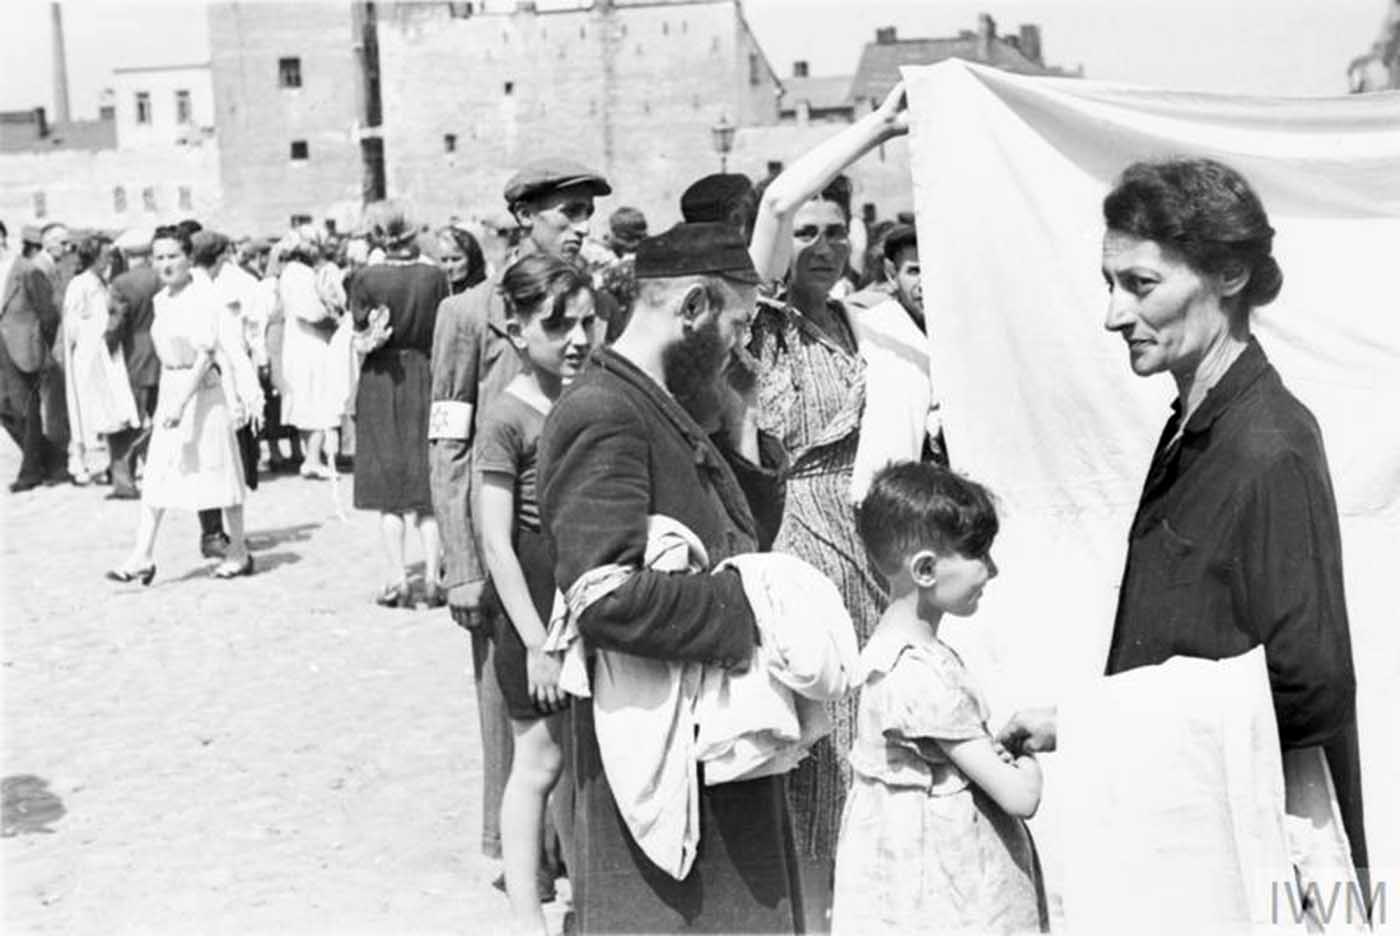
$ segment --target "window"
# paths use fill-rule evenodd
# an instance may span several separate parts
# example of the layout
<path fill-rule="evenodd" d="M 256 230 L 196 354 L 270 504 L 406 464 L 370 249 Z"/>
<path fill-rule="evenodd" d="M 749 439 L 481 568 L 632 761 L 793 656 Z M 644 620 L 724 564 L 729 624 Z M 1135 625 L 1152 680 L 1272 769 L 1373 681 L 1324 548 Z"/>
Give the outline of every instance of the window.
<path fill-rule="evenodd" d="M 299 57 L 284 57 L 278 59 L 278 74 L 280 87 L 287 88 L 302 88 L 301 63 Z"/>
<path fill-rule="evenodd" d="M 454 19 L 466 19 L 472 17 L 474 10 L 474 4 L 471 2 L 448 2 L 449 16 Z"/>
<path fill-rule="evenodd" d="M 135 110 L 136 122 L 139 124 L 150 124 L 152 119 L 150 93 L 145 91 L 135 93 Z"/>
<path fill-rule="evenodd" d="M 457 146 L 457 135 L 454 133 L 446 133 L 443 138 L 444 151 L 448 153 L 455 153 Z"/>
<path fill-rule="evenodd" d="M 505 96 L 513 95 L 515 86 L 513 81 L 506 81 L 503 88 Z"/>
<path fill-rule="evenodd" d="M 121 214 L 127 212 L 127 194 L 125 188 L 121 186 L 116 186 L 113 191 L 113 209 L 115 213 Z"/>
<path fill-rule="evenodd" d="M 192 210 L 192 187 L 183 185 L 178 187 L 178 206 L 180 210 L 185 211 Z"/>
<path fill-rule="evenodd" d="M 41 219 L 47 216 L 47 207 L 46 194 L 42 191 L 34 192 L 33 201 L 33 213 L 36 219 Z"/>
<path fill-rule="evenodd" d="M 665 36 L 669 35 L 670 30 L 669 27 L 669 23 L 663 20 L 662 25 L 662 35 Z"/>
<path fill-rule="evenodd" d="M 157 209 L 156 192 L 154 187 L 147 187 L 142 188 L 142 198 L 144 210 L 148 212 L 155 212 Z"/>
<path fill-rule="evenodd" d="M 191 92 L 188 90 L 177 90 L 175 93 L 175 101 L 176 119 L 177 123 L 183 125 L 192 122 L 192 109 Z"/>
<path fill-rule="evenodd" d="M 296 140 L 291 142 L 290 147 L 290 158 L 293 160 L 307 160 L 309 157 L 309 149 L 307 141 L 303 140 Z"/>
<path fill-rule="evenodd" d="M 760 56 L 754 52 L 749 55 L 749 84 L 755 86 L 760 85 L 761 79 Z"/>
<path fill-rule="evenodd" d="M 290 219 L 290 226 L 293 228 L 311 224 L 312 220 L 312 216 L 305 214 L 293 214 Z"/>

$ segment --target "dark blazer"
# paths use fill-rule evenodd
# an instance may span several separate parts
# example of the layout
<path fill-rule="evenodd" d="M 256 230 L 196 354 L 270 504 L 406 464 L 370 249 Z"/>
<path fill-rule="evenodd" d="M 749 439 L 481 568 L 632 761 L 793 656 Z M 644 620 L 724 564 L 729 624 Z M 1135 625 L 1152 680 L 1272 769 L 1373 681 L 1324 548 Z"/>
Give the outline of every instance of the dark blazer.
<path fill-rule="evenodd" d="M 0 336 L 12 361 L 21 372 L 31 374 L 40 371 L 50 359 L 50 350 L 56 338 L 62 313 L 55 299 L 51 281 L 41 268 L 28 259 L 22 257 L 16 259 L 5 282 L 0 300 Z"/>
<path fill-rule="evenodd" d="M 1112 674 L 1162 662 L 1175 655 L 1221 660 L 1264 645 L 1282 748 L 1293 749 L 1321 745 L 1326 749 L 1357 867 L 1366 866 L 1355 708 L 1355 678 L 1345 597 L 1339 520 L 1319 426 L 1310 411 L 1287 390 L 1256 339 L 1250 343 L 1187 421 L 1178 442 L 1179 405 L 1165 428 L 1153 458 L 1133 525 L 1106 672 Z"/>
<path fill-rule="evenodd" d="M 757 549 L 777 532 L 756 527 L 754 507 L 780 499 L 781 448 L 762 436 L 765 469 L 722 452 L 685 411 L 647 376 L 613 351 L 600 350 L 547 417 L 540 443 L 539 484 L 542 518 L 556 555 L 556 584 L 565 591 L 586 571 L 608 563 L 640 564 L 646 544 L 648 515 L 664 514 L 685 524 L 704 544 L 712 562 Z M 579 932 L 797 932 L 801 930 L 800 889 L 782 776 L 702 788 L 700 847 L 689 875 L 678 882 L 651 864 L 634 842 L 616 807 L 598 753 L 592 699 L 576 699 L 571 709 L 575 800 L 574 904 Z M 667 574 L 643 570 L 581 615 L 579 630 L 591 645 L 665 660 L 731 663 L 750 659 L 757 640 L 754 617 L 737 574 Z"/>
<path fill-rule="evenodd" d="M 113 350 L 119 346 L 123 353 L 130 383 L 133 388 L 156 387 L 159 383 L 161 366 L 150 337 L 150 331 L 154 316 L 154 298 L 162 288 L 158 275 L 150 266 L 142 265 L 122 274 L 112 281 L 109 291 L 109 317 L 106 333 L 107 346 Z"/>

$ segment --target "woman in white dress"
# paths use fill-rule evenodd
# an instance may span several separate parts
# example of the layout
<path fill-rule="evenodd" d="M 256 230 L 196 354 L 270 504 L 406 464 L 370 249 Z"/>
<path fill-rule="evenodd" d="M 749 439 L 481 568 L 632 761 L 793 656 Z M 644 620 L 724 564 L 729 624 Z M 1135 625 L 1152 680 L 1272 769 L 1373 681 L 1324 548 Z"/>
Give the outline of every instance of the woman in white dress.
<path fill-rule="evenodd" d="M 123 270 L 113 268 L 121 254 L 115 252 L 110 239 L 101 234 L 84 239 L 77 249 L 78 271 L 65 290 L 63 312 L 63 338 L 68 365 L 65 371 L 67 409 L 70 426 L 69 470 L 78 484 L 86 484 L 107 468 L 108 454 L 103 436 L 141 424 L 120 350 L 114 354 L 108 347 L 104 336 L 108 321 L 108 281 Z"/>
<path fill-rule="evenodd" d="M 284 262 L 279 281 L 279 293 L 285 316 L 282 368 L 284 383 L 282 421 L 296 427 L 302 435 L 304 457 L 301 472 L 304 477 L 329 479 L 334 465 L 336 434 L 346 407 L 348 364 L 337 356 L 338 348 L 331 342 L 338 328 L 341 311 L 327 304 L 318 288 L 315 269 L 321 261 L 322 243 L 314 228 L 304 226 L 288 234 L 277 246 Z"/>
<path fill-rule="evenodd" d="M 244 538 L 243 505 L 246 487 L 231 414 L 221 374 L 231 373 L 229 359 L 221 340 L 221 299 L 207 278 L 193 276 L 190 238 L 173 226 L 157 228 L 152 247 L 152 262 L 165 288 L 156 296 L 151 338 L 162 367 L 155 425 L 148 451 L 136 545 L 125 563 L 106 574 L 111 580 L 149 585 L 155 574 L 153 551 L 160 523 L 167 509 L 197 510 L 222 507 L 229 542 L 225 559 L 213 570 L 214 577 L 225 578 L 251 574 L 254 566 Z"/>

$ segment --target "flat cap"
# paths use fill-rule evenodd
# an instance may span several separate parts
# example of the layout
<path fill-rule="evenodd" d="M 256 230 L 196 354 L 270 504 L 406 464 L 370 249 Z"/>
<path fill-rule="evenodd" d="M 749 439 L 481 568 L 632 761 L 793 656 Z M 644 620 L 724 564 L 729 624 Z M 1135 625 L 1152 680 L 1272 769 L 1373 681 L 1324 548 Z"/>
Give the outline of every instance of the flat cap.
<path fill-rule="evenodd" d="M 635 264 L 635 276 L 638 280 L 672 278 L 700 275 L 716 275 L 738 282 L 757 285 L 760 281 L 742 234 L 731 225 L 717 222 L 683 222 L 656 236 L 643 240 L 637 248 Z"/>
<path fill-rule="evenodd" d="M 680 205 L 682 216 L 688 222 L 727 221 L 734 208 L 745 198 L 753 196 L 755 190 L 751 181 L 746 175 L 734 173 L 719 173 L 703 177 L 689 186 L 681 196 Z"/>
<path fill-rule="evenodd" d="M 154 229 L 150 227 L 133 227 L 122 232 L 116 239 L 114 244 L 118 249 L 130 253 L 141 253 L 149 250 L 153 241 Z"/>
<path fill-rule="evenodd" d="M 504 199 L 509 206 L 567 186 L 587 185 L 595 196 L 611 195 L 612 189 L 603 176 L 581 164 L 562 157 L 551 157 L 538 160 L 528 164 L 511 177 L 504 190 Z"/>

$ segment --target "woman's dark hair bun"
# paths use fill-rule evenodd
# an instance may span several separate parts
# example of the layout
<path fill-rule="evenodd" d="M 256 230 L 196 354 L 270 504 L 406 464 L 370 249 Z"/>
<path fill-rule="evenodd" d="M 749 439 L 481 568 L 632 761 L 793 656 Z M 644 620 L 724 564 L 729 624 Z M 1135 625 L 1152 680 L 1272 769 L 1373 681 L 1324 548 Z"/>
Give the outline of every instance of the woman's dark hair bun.
<path fill-rule="evenodd" d="M 1273 255 L 1267 255 L 1255 261 L 1249 280 L 1244 292 L 1246 305 L 1252 308 L 1264 306 L 1272 302 L 1280 293 L 1283 283 L 1283 272 Z"/>

